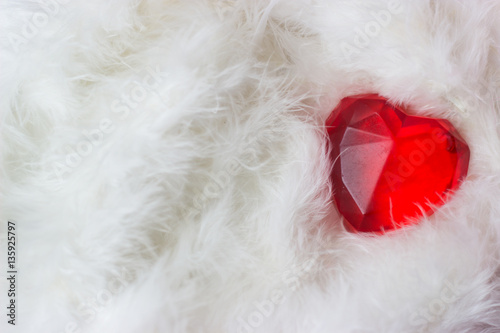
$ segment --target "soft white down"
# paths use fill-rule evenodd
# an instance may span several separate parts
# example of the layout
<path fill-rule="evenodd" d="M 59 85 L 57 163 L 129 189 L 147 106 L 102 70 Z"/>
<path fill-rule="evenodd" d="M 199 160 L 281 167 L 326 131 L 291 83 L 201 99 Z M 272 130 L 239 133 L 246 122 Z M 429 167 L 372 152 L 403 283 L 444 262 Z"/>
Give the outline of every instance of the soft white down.
<path fill-rule="evenodd" d="M 324 333 L 500 332 L 500 43 L 500 3 L 495 0 L 398 0 L 386 1 L 324 0 L 36 0 L 8 0 L 0 2 L 0 265 L 0 332 L 53 333 L 203 333 Z M 409 105 L 415 114 L 449 119 L 461 133 L 472 151 L 468 178 L 450 202 L 417 226 L 378 237 L 346 233 L 332 204 L 324 120 L 343 96 L 376 91 L 394 102 Z M 7 221 L 16 223 L 16 325 L 8 324 Z"/>

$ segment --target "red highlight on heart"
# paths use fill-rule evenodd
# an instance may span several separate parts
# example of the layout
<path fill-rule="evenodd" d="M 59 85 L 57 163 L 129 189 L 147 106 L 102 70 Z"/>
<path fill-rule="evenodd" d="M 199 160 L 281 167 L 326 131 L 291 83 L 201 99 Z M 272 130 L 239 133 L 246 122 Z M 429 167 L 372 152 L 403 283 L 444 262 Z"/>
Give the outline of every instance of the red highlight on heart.
<path fill-rule="evenodd" d="M 339 212 L 343 215 L 346 228 L 351 231 L 368 232 L 383 232 L 418 223 L 418 218 L 424 215 L 431 215 L 434 208 L 444 204 L 449 198 L 450 192 L 456 190 L 467 174 L 470 154 L 468 145 L 449 121 L 424 117 L 410 116 L 401 108 L 391 104 L 383 97 L 373 94 L 344 97 L 325 122 L 330 140 L 331 153 L 330 157 L 333 164 L 331 177 L 334 191 L 334 200 Z"/>

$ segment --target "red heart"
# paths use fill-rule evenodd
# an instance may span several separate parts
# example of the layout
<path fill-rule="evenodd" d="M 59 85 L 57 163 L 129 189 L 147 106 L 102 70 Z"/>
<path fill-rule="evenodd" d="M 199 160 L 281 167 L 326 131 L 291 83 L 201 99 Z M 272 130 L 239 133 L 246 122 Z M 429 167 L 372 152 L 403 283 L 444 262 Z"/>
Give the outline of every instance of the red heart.
<path fill-rule="evenodd" d="M 334 200 L 339 211 L 344 217 L 347 229 L 365 232 L 381 232 L 417 223 L 420 216 L 433 214 L 433 208 L 443 204 L 448 200 L 450 191 L 457 189 L 461 181 L 467 175 L 470 152 L 467 144 L 448 120 L 407 115 L 402 109 L 391 104 L 381 96 L 371 94 L 345 97 L 332 113 L 326 122 L 330 142 L 333 167 L 331 175 L 334 191 Z"/>

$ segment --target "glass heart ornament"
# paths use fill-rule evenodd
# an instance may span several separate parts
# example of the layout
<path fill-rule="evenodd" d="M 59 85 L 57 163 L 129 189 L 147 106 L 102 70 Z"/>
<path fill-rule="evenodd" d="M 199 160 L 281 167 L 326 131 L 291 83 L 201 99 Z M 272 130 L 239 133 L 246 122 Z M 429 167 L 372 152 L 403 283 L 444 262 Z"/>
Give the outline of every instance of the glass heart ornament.
<path fill-rule="evenodd" d="M 468 172 L 470 153 L 467 143 L 449 121 L 445 120 L 411 115 L 402 107 L 391 104 L 385 98 L 375 94 L 344 97 L 326 121 L 330 150 L 330 158 L 333 165 L 331 177 L 334 192 L 333 198 L 337 208 L 343 218 L 347 230 L 361 232 L 384 232 L 416 224 L 423 215 L 431 215 L 436 207 L 443 205 L 450 198 L 450 194 L 458 188 Z"/>

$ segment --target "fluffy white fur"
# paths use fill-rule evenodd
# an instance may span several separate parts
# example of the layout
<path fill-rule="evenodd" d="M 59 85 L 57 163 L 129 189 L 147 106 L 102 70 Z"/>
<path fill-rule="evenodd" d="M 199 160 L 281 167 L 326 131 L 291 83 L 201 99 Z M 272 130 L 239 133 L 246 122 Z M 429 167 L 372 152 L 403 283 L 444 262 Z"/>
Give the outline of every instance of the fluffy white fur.
<path fill-rule="evenodd" d="M 497 1 L 441 0 L 401 1 L 401 5 L 387 1 L 315 0 L 279 1 L 55 0 L 1 1 L 1 130 L 1 274 L 6 273 L 6 220 L 17 222 L 18 251 L 17 326 L 6 324 L 7 280 L 1 278 L 1 332 L 245 332 L 399 332 L 500 332 L 500 152 L 498 95 L 500 71 L 500 6 Z M 345 232 L 331 201 L 323 122 L 343 95 L 376 91 L 395 102 L 408 104 L 416 114 L 449 118 L 471 145 L 470 175 L 452 200 L 419 225 L 383 236 L 372 237 Z M 367 28 L 373 36 L 359 37 Z"/>

